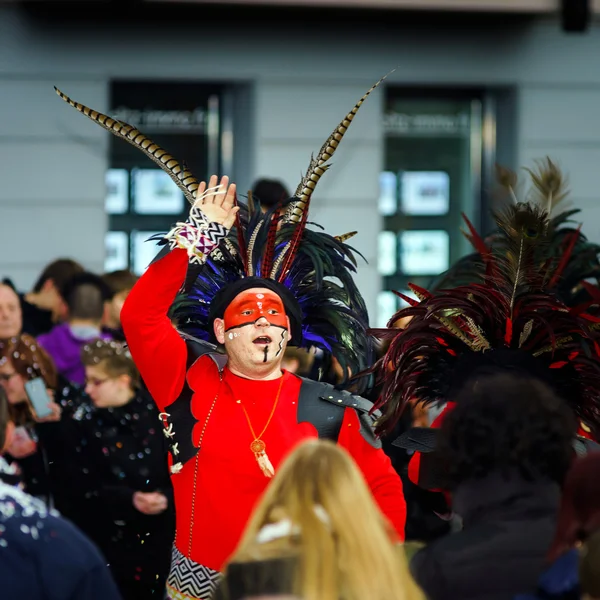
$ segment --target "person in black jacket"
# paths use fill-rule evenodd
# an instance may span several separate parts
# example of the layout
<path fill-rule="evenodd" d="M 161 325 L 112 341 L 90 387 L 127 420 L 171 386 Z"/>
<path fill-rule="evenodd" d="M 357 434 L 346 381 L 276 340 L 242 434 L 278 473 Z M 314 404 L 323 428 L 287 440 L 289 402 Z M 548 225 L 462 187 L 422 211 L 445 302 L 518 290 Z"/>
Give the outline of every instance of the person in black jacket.
<path fill-rule="evenodd" d="M 36 600 L 121 600 L 120 594 L 98 549 L 72 524 L 47 507 L 43 502 L 25 493 L 18 484 L 19 476 L 0 455 L 0 588 L 4 599 L 26 598 Z M 0 387 L 0 452 L 5 448 L 14 432 L 14 424 L 9 421 L 8 403 L 4 390 Z"/>
<path fill-rule="evenodd" d="M 85 393 L 74 394 L 72 385 L 58 391 L 53 411 L 57 416 L 56 421 L 38 424 L 37 429 L 47 452 L 52 480 L 61 482 L 55 489 L 56 504 L 66 516 L 74 521 L 100 548 L 125 599 L 162 598 L 171 561 L 171 552 L 174 533 L 174 504 L 167 464 L 167 450 L 155 405 L 140 386 L 139 375 L 127 350 L 121 343 L 98 340 L 82 348 L 82 359 L 86 373 Z"/>
<path fill-rule="evenodd" d="M 70 419 L 62 419 L 61 431 L 70 431 L 64 443 L 71 444 L 81 467 L 79 490 L 84 490 L 87 503 L 79 507 L 85 514 L 82 528 L 98 545 L 104 554 L 125 599 L 161 598 L 164 593 L 167 574 L 170 568 L 172 544 L 174 535 L 174 503 L 167 462 L 167 449 L 155 405 L 140 386 L 139 375 L 128 351 L 121 343 L 98 340 L 83 348 L 82 357 L 86 372 L 86 391 L 93 404 L 93 410 L 82 410 L 81 404 L 73 410 Z"/>
<path fill-rule="evenodd" d="M 416 554 L 411 561 L 412 574 L 430 600 L 497 600 L 513 598 L 516 594 L 535 591 L 538 578 L 545 566 L 545 557 L 553 537 L 560 500 L 560 487 L 574 455 L 573 442 L 577 423 L 567 404 L 541 381 L 507 373 L 497 373 L 478 377 L 466 383 L 455 408 L 449 412 L 442 424 L 436 458 L 445 475 L 445 483 L 452 492 L 453 511 L 462 519 L 462 530 L 439 539 Z"/>

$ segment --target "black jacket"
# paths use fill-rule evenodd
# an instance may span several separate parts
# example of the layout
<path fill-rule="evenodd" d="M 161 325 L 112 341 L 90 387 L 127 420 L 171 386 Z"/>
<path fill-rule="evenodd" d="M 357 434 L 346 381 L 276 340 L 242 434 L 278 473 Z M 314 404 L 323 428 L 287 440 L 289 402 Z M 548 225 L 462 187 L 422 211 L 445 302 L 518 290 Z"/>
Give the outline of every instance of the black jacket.
<path fill-rule="evenodd" d="M 0 458 L 0 586 L 2 598 L 10 599 L 25 598 L 32 600 L 121 600 L 120 595 L 102 556 L 90 541 L 86 539 L 76 527 L 53 512 L 49 511 L 44 503 L 25 493 L 12 483 L 13 478 L 5 462 Z"/>
<path fill-rule="evenodd" d="M 534 592 L 538 579 L 545 566 L 545 557 L 554 534 L 560 499 L 560 487 L 549 481 L 527 482 L 516 475 L 508 478 L 495 475 L 463 485 L 456 490 L 453 500 L 454 511 L 463 518 L 463 530 L 443 537 L 417 553 L 411 562 L 411 572 L 430 600 L 508 600 L 520 593 Z"/>
<path fill-rule="evenodd" d="M 73 520 L 98 546 L 104 555 L 125 598 L 161 597 L 170 566 L 172 544 L 175 528 L 173 495 L 167 463 L 167 449 L 155 405 L 144 393 L 140 393 L 126 406 L 108 409 L 95 409 L 84 400 L 64 405 L 63 417 L 59 423 L 44 424 L 40 429 L 51 465 L 51 477 L 62 484 L 55 489 L 56 505 L 64 515 Z M 169 508 L 159 515 L 144 515 L 133 506 L 133 496 L 136 491 L 147 492 L 160 491 L 169 499 Z"/>

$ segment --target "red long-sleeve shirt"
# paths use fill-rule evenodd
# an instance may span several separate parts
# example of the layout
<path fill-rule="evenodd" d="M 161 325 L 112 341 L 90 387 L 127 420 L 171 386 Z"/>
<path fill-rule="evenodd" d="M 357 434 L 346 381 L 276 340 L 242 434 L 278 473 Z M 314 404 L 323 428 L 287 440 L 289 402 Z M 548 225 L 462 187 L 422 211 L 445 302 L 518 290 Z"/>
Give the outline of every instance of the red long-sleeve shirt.
<path fill-rule="evenodd" d="M 177 399 L 186 379 L 193 392 L 191 409 L 196 421 L 192 436 L 196 447 L 202 437 L 201 450 L 173 477 L 177 523 L 176 545 L 180 552 L 198 563 L 215 570 L 220 570 L 237 545 L 248 519 L 269 481 L 260 470 L 250 447 L 253 437 L 238 399 L 242 400 L 256 433 L 262 431 L 272 409 L 281 380 L 248 380 L 234 375 L 225 367 L 221 386 L 218 368 L 209 357 L 202 357 L 186 372 L 187 346 L 167 317 L 167 312 L 184 280 L 188 263 L 186 251 L 177 249 L 151 265 L 130 293 L 121 313 L 121 321 L 132 356 L 158 407 L 165 411 Z M 382 450 L 374 448 L 362 437 L 357 413 L 352 409 L 346 409 L 338 441 L 352 456 L 361 469 L 378 504 L 403 540 L 406 510 L 401 481 Z M 317 431 L 310 423 L 297 423 L 297 406 L 301 379 L 285 371 L 280 399 L 270 424 L 262 438 L 266 445 L 266 452 L 275 469 L 289 452 L 303 439 L 317 437 Z M 207 422 L 207 416 L 214 401 L 214 407 Z"/>

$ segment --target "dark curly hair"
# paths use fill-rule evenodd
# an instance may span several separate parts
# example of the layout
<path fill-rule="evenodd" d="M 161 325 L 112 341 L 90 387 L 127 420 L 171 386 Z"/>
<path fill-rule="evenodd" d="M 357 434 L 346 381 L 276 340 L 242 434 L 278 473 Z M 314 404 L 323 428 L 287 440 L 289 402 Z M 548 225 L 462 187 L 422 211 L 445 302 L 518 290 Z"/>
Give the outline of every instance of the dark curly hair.
<path fill-rule="evenodd" d="M 506 373 L 486 375 L 466 382 L 457 399 L 457 404 L 444 419 L 441 427 L 439 445 L 436 451 L 439 466 L 443 468 L 445 484 L 452 490 L 465 481 L 483 478 L 492 472 L 508 473 L 517 470 L 527 480 L 546 478 L 562 483 L 574 455 L 572 443 L 576 432 L 576 420 L 569 406 L 548 386 L 538 379 Z"/>

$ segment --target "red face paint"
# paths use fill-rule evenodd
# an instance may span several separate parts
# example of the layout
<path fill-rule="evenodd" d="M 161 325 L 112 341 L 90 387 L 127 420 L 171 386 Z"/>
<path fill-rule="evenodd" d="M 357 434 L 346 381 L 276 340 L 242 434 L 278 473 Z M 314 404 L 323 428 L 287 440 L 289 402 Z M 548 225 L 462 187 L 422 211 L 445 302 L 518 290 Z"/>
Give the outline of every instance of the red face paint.
<path fill-rule="evenodd" d="M 259 291 L 245 291 L 238 294 L 225 310 L 224 317 L 225 330 L 253 324 L 262 317 L 265 317 L 271 326 L 275 326 L 287 329 L 288 326 L 286 312 L 282 301 L 278 295 L 266 289 Z"/>

